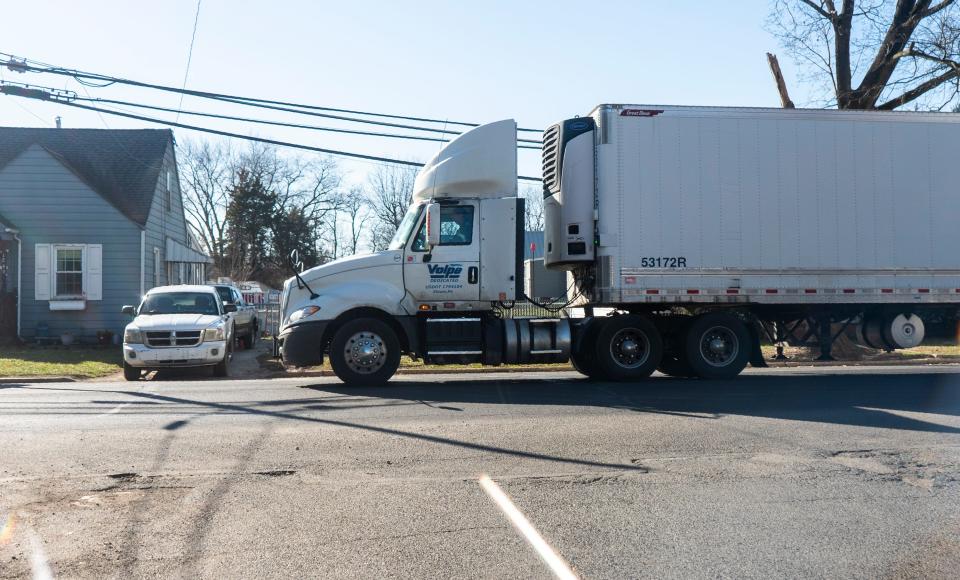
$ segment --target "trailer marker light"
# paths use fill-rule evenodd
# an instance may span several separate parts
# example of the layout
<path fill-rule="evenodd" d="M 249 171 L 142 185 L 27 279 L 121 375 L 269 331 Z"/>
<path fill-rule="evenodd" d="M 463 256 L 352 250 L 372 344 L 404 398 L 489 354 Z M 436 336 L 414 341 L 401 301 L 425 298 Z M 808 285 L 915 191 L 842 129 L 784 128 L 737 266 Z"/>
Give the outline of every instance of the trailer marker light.
<path fill-rule="evenodd" d="M 806 294 L 815 294 L 817 293 L 817 289 L 812 288 L 808 288 L 804 290 L 805 295 Z"/>
<path fill-rule="evenodd" d="M 429 311 L 430 309 L 430 305 L 426 304 L 420 304 L 418 308 L 421 311 Z"/>
<path fill-rule="evenodd" d="M 443 305 L 444 308 L 448 309 L 452 309 L 456 307 L 456 304 L 452 302 L 445 302 Z"/>
<path fill-rule="evenodd" d="M 894 290 L 891 288 L 882 288 L 881 291 L 881 293 L 886 294 L 890 294 L 894 293 Z"/>
<path fill-rule="evenodd" d="M 917 290 L 920 293 L 929 293 L 931 289 L 927 288 L 921 288 Z"/>
<path fill-rule="evenodd" d="M 646 294 L 650 294 L 652 295 L 659 294 L 659 290 L 657 289 L 647 289 L 646 292 Z"/>
<path fill-rule="evenodd" d="M 735 288 L 728 288 L 726 291 L 727 294 L 739 294 L 739 289 Z"/>
<path fill-rule="evenodd" d="M 624 278 L 624 283 L 627 284 L 635 284 L 636 282 L 636 277 L 632 276 L 628 276 Z"/>
<path fill-rule="evenodd" d="M 843 289 L 843 293 L 846 294 L 853 294 L 855 293 L 855 289 L 851 289 L 847 288 L 849 289 Z"/>
<path fill-rule="evenodd" d="M 778 293 L 778 289 L 769 289 L 769 288 L 765 290 L 766 295 L 767 294 L 776 294 Z"/>
<path fill-rule="evenodd" d="M 697 289 L 687 289 L 686 292 L 688 294 L 699 294 L 701 290 Z"/>

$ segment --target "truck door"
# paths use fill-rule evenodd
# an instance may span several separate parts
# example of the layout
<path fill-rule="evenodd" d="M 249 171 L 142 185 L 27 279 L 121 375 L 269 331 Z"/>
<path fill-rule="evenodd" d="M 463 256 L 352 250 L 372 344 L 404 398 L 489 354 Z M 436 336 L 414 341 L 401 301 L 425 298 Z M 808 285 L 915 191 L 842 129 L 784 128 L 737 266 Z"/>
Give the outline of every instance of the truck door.
<path fill-rule="evenodd" d="M 416 234 L 408 244 L 404 261 L 404 278 L 406 287 L 415 300 L 423 302 L 452 302 L 475 301 L 479 299 L 480 279 L 479 256 L 480 252 L 479 209 L 475 202 L 447 202 L 440 206 L 440 244 L 428 252 L 426 245 L 426 215 L 422 216 Z"/>

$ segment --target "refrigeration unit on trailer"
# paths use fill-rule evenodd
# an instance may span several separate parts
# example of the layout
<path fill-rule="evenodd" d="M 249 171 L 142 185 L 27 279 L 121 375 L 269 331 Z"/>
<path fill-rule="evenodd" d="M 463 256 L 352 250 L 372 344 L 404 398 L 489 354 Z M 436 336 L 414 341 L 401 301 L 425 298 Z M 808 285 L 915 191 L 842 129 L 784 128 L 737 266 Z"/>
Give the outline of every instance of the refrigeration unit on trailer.
<path fill-rule="evenodd" d="M 523 200 L 517 197 L 516 124 L 504 120 L 468 131 L 444 147 L 419 173 L 409 210 L 388 250 L 374 255 L 341 260 L 297 274 L 285 284 L 279 349 L 287 364 L 314 364 L 327 355 L 340 378 L 357 384 L 382 382 L 395 372 L 402 352 L 429 363 L 474 362 L 492 364 L 571 360 L 576 368 L 593 377 L 622 380 L 642 379 L 656 369 L 672 375 L 725 378 L 737 375 L 748 362 L 763 364 L 758 344 L 764 334 L 779 342 L 800 334 L 815 337 L 827 357 L 838 326 L 846 326 L 863 345 L 885 349 L 913 347 L 924 338 L 924 318 L 955 315 L 960 297 L 960 261 L 954 251 L 959 242 L 960 195 L 951 174 L 950 155 L 960 147 L 960 123 L 950 114 L 602 105 L 586 116 L 560 122 L 543 133 L 544 266 L 569 273 L 568 300 L 584 318 L 515 319 L 503 316 L 512 305 L 523 300 Z"/>

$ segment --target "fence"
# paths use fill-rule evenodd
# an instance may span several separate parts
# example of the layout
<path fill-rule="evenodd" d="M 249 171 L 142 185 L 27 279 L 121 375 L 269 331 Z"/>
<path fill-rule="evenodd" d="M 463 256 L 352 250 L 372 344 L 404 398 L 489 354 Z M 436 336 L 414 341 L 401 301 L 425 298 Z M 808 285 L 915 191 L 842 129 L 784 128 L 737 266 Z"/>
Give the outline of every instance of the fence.
<path fill-rule="evenodd" d="M 258 327 L 263 335 L 275 336 L 279 333 L 280 315 L 279 304 L 275 303 L 263 303 L 259 304 L 254 304 L 258 321 Z"/>

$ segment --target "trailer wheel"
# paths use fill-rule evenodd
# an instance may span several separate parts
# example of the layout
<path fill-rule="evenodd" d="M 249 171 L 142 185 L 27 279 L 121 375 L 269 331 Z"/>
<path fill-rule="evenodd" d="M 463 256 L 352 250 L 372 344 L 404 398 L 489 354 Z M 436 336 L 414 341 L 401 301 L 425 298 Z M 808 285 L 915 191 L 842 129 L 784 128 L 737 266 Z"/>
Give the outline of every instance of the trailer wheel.
<path fill-rule="evenodd" d="M 612 317 L 602 322 L 597 332 L 595 344 L 595 361 L 598 369 L 604 378 L 620 381 L 639 380 L 647 377 L 655 370 L 661 359 L 663 352 L 663 346 L 661 336 L 654 324 L 647 319 L 637 315 L 626 315 Z"/>
<path fill-rule="evenodd" d="M 685 357 L 681 357 L 676 355 L 665 354 L 657 368 L 659 372 L 670 377 L 685 378 L 692 378 L 697 377 L 697 373 L 693 369 Z"/>
<path fill-rule="evenodd" d="M 400 362 L 400 344 L 395 332 L 388 324 L 375 318 L 360 318 L 346 323 L 336 331 L 330 346 L 330 362 L 335 374 L 345 383 L 352 386 L 372 386 L 384 384 L 395 374 Z"/>
<path fill-rule="evenodd" d="M 743 322 L 733 315 L 722 313 L 708 313 L 695 318 L 688 329 L 685 340 L 685 356 L 695 374 L 706 379 L 729 379 L 737 376 L 745 367 L 750 357 L 751 344 L 750 335 Z"/>

